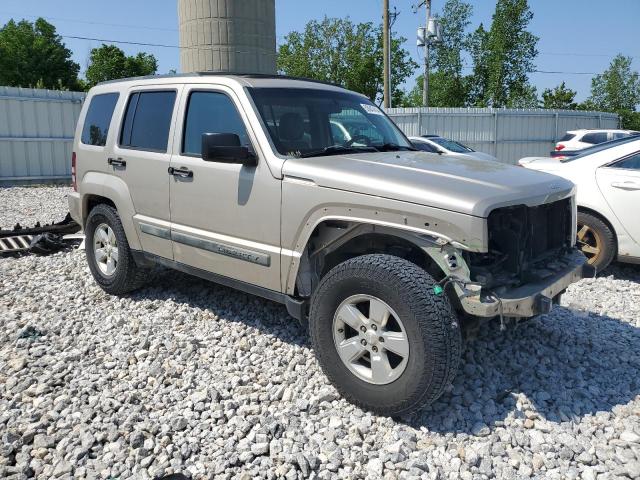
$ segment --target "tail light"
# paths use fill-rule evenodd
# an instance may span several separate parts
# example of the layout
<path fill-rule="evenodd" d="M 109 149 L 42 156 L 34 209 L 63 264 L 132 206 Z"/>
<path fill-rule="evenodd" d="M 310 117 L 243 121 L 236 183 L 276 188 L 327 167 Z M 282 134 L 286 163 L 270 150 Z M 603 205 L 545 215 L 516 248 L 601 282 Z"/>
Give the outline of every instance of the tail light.
<path fill-rule="evenodd" d="M 77 179 L 76 158 L 76 152 L 72 152 L 71 167 L 71 173 L 73 190 L 77 192 Z"/>
<path fill-rule="evenodd" d="M 557 144 L 559 145 L 556 145 L 555 149 L 556 151 L 560 151 L 564 149 L 565 147 L 565 145 L 561 144 Z"/>

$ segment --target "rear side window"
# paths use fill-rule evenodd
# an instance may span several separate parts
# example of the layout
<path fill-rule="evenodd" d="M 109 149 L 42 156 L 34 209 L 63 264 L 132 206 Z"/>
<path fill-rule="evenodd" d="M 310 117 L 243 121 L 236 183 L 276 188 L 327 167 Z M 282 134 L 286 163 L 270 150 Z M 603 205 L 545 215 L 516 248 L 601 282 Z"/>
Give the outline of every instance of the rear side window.
<path fill-rule="evenodd" d="M 229 97 L 223 93 L 211 92 L 193 92 L 190 96 L 187 110 L 183 143 L 183 153 L 188 155 L 201 156 L 202 137 L 203 133 L 232 133 L 239 136 L 241 145 L 248 146 L 250 142 L 243 122 L 235 106 Z"/>
<path fill-rule="evenodd" d="M 568 141 L 573 139 L 577 135 L 573 134 L 567 133 L 558 141 Z"/>
<path fill-rule="evenodd" d="M 81 142 L 86 145 L 105 146 L 107 139 L 109 128 L 115 107 L 119 97 L 119 93 L 107 93 L 93 96 L 90 103 L 86 116 L 81 137 Z"/>
<path fill-rule="evenodd" d="M 607 141 L 608 140 L 606 132 L 598 132 L 594 133 L 589 133 L 584 135 L 581 140 L 582 142 L 592 144 L 599 144 Z"/>
<path fill-rule="evenodd" d="M 159 152 L 166 152 L 168 147 L 168 138 L 176 96 L 176 91 L 136 92 L 130 97 L 125 116 L 120 142 L 120 147 Z"/>
<path fill-rule="evenodd" d="M 639 152 L 617 162 L 611 166 L 615 168 L 625 169 L 640 170 L 640 152 Z"/>

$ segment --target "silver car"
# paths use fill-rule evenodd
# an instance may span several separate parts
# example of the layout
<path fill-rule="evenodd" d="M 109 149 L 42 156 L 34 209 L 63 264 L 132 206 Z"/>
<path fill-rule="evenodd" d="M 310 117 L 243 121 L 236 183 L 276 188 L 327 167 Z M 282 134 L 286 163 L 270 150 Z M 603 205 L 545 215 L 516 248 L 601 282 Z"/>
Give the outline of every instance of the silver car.
<path fill-rule="evenodd" d="M 425 135 L 417 137 L 408 137 L 414 147 L 419 150 L 434 153 L 461 156 L 481 160 L 497 161 L 496 157 L 486 153 L 476 151 L 469 147 L 457 141 L 449 139 L 436 135 Z"/>
<path fill-rule="evenodd" d="M 366 409 L 385 415 L 403 414 L 438 398 L 456 374 L 461 353 L 461 322 L 471 318 L 514 317 L 526 318 L 548 312 L 569 284 L 592 272 L 575 246 L 576 205 L 573 183 L 544 173 L 493 162 L 418 152 L 389 118 L 367 98 L 334 85 L 291 78 L 248 75 L 193 74 L 102 83 L 90 90 L 82 110 L 74 140 L 72 167 L 75 190 L 69 200 L 72 216 L 85 228 L 87 263 L 96 281 L 108 294 L 123 295 L 146 284 L 154 265 L 169 267 L 281 303 L 309 330 L 314 352 L 327 376 L 347 399 Z"/>

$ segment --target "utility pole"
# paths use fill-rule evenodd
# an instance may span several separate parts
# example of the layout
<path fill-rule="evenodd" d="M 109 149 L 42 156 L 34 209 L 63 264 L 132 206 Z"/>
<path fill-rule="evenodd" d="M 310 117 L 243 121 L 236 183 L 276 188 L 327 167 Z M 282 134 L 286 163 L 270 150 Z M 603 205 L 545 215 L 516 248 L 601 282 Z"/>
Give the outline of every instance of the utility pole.
<path fill-rule="evenodd" d="M 425 27 L 418 28 L 418 46 L 424 47 L 423 98 L 423 107 L 429 107 L 429 74 L 430 48 L 431 44 L 439 44 L 442 40 L 438 19 L 436 18 L 431 18 L 431 0 L 422 0 L 419 4 L 412 6 L 415 14 L 423 6 L 425 6 L 426 12 L 426 20 Z"/>
<path fill-rule="evenodd" d="M 430 43 L 428 40 L 425 42 L 424 65 L 423 96 L 423 106 L 428 108 L 429 104 L 429 67 Z M 426 14 L 426 21 L 425 25 L 426 31 L 428 31 L 430 16 L 431 18 L 431 0 L 425 0 Z"/>
<path fill-rule="evenodd" d="M 383 104 L 385 108 L 390 108 L 391 104 L 390 87 L 390 39 L 389 4 L 389 0 L 383 0 L 383 75 L 384 79 Z"/>

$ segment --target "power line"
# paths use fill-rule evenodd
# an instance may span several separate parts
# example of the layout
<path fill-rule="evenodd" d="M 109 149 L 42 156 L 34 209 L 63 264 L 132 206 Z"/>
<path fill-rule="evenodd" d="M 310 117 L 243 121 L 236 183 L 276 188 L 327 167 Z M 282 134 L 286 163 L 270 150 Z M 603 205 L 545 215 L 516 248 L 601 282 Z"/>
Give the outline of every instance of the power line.
<path fill-rule="evenodd" d="M 178 32 L 179 29 L 148 26 L 142 25 L 133 25 L 98 22 L 85 20 L 43 16 L 41 15 L 28 15 L 9 12 L 0 12 L 0 14 L 11 16 L 33 18 L 42 18 L 46 20 L 87 24 L 90 25 L 95 25 L 125 28 L 163 31 Z"/>
<path fill-rule="evenodd" d="M 164 48 L 184 49 L 191 48 L 199 48 L 197 47 L 181 47 L 176 45 L 158 44 L 141 42 L 107 39 L 68 35 L 59 35 L 63 38 L 81 40 L 96 41 L 106 43 L 125 44 L 129 45 L 144 46 L 148 46 Z"/>

